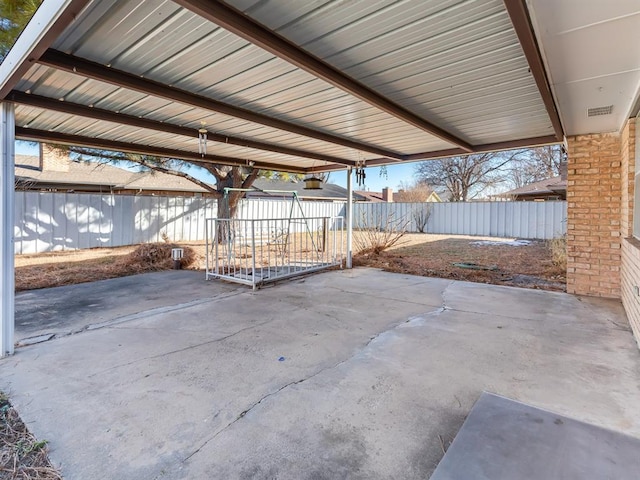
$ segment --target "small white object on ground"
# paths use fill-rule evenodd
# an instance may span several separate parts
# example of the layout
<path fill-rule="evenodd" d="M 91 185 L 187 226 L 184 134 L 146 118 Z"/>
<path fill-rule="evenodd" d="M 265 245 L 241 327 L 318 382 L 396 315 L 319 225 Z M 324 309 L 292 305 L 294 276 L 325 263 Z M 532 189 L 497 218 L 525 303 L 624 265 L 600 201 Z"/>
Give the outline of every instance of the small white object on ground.
<path fill-rule="evenodd" d="M 470 242 L 471 245 L 476 245 L 480 246 L 485 245 L 496 245 L 501 246 L 499 245 L 518 246 L 526 246 L 532 243 L 530 240 L 512 239 L 514 240 L 498 240 L 492 241 L 488 240 L 476 241 Z"/>

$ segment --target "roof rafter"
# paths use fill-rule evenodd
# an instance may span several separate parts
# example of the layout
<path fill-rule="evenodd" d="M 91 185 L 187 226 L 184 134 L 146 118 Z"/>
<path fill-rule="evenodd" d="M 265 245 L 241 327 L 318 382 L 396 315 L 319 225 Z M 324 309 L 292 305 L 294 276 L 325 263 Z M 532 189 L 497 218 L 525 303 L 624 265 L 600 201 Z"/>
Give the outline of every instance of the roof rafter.
<path fill-rule="evenodd" d="M 16 138 L 24 140 L 48 143 L 55 143 L 101 149 L 113 151 L 172 158 L 201 163 L 221 164 L 233 166 L 250 166 L 255 168 L 296 173 L 306 173 L 307 169 L 285 165 L 260 162 L 249 162 L 241 159 L 211 155 L 202 156 L 198 153 L 177 149 L 172 149 L 91 137 L 39 130 L 21 127 L 16 127 Z"/>
<path fill-rule="evenodd" d="M 220 1 L 196 0 L 174 0 L 174 2 L 208 20 L 300 68 L 381 110 L 409 124 L 443 140 L 458 146 L 469 153 L 474 151 L 474 147 L 465 141 L 413 113 L 385 97 L 317 57 L 308 52 L 232 7 Z"/>
<path fill-rule="evenodd" d="M 180 135 L 193 138 L 197 133 L 194 129 L 169 123 L 111 111 L 95 107 L 92 107 L 33 94 L 29 94 L 14 90 L 7 96 L 7 100 L 18 104 L 36 107 L 48 110 L 126 125 Z M 271 144 L 263 142 L 208 132 L 207 139 L 216 142 L 272 152 L 351 166 L 355 165 L 354 161 L 293 148 Z"/>
<path fill-rule="evenodd" d="M 564 137 L 564 132 L 559 115 L 547 77 L 546 71 L 542 57 L 533 28 L 526 3 L 526 0 L 504 0 L 504 3 L 531 71 L 555 132 L 556 140 L 561 141 Z"/>
<path fill-rule="evenodd" d="M 403 159 L 401 154 L 371 145 L 324 132 L 235 106 L 138 76 L 85 59 L 64 53 L 50 48 L 39 58 L 38 63 L 54 68 L 156 97 L 158 97 L 230 116 L 266 126 L 353 149 L 368 152 L 373 154 L 398 160 Z"/>

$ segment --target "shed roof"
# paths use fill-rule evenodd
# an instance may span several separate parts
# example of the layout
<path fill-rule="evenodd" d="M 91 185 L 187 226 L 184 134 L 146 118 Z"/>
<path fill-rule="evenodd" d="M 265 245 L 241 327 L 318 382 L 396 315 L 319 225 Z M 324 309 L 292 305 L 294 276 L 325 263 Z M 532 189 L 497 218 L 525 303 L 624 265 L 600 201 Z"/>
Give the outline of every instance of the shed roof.
<path fill-rule="evenodd" d="M 544 27 L 557 3 L 562 11 L 571 1 L 479 0 L 392 0 L 355 2 L 266 0 L 203 1 L 199 0 L 46 0 L 0 68 L 0 97 L 16 103 L 16 134 L 23 139 L 85 145 L 208 162 L 247 165 L 278 170 L 303 172 L 332 170 L 358 165 L 382 165 L 465 153 L 561 142 L 568 123 L 572 131 L 586 128 L 572 122 L 572 109 L 582 107 L 569 102 L 566 112 L 558 113 L 556 96 L 564 106 L 564 89 L 554 90 L 556 58 L 541 41 L 553 46 L 557 38 L 548 36 Z M 638 82 L 618 99 L 620 111 L 631 112 Z M 206 156 L 198 154 L 197 129 L 208 129 L 209 143 Z M 639 13 L 640 7 L 632 0 L 617 0 L 626 16 Z M 592 11 L 620 27 L 608 11 L 587 5 L 579 10 Z M 633 44 L 622 54 L 628 67 L 638 62 Z M 581 14 L 573 27 L 589 29 L 593 18 Z M 626 35 L 632 40 L 639 35 L 632 31 Z M 631 71 L 629 81 L 639 75 Z"/>

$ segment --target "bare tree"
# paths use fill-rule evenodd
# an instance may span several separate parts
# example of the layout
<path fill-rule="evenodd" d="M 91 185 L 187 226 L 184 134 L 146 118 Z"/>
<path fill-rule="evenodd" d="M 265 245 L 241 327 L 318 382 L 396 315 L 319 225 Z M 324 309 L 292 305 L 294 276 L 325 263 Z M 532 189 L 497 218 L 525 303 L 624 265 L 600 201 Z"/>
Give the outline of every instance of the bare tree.
<path fill-rule="evenodd" d="M 427 184 L 423 182 L 417 182 L 411 183 L 405 182 L 401 182 L 398 187 L 398 191 L 394 195 L 394 201 L 404 203 L 420 203 L 427 202 L 430 196 L 433 192 L 433 189 Z"/>
<path fill-rule="evenodd" d="M 547 179 L 556 176 L 560 174 L 560 167 L 562 160 L 562 151 L 560 145 L 552 145 L 533 148 L 524 151 L 514 160 L 509 169 L 508 177 L 512 184 L 513 188 L 519 188 L 534 182 Z"/>
<path fill-rule="evenodd" d="M 505 167 L 522 153 L 522 149 L 503 152 L 489 152 L 436 160 L 425 161 L 417 164 L 415 170 L 418 181 L 434 186 L 447 188 L 451 195 L 451 201 L 467 201 L 476 197 L 487 189 L 495 186 L 505 181 L 506 176 Z"/>

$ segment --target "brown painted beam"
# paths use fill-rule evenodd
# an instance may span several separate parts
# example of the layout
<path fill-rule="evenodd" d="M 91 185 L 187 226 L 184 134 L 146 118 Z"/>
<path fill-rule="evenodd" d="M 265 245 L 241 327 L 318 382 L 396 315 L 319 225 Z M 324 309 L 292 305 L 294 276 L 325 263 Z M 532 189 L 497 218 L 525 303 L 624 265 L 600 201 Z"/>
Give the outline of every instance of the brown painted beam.
<path fill-rule="evenodd" d="M 246 160 L 206 154 L 203 158 L 199 153 L 176 149 L 172 149 L 91 137 L 32 129 L 21 127 L 16 127 L 16 138 L 29 141 L 70 145 L 101 149 L 117 152 L 122 152 L 178 159 L 200 163 L 223 164 L 233 166 L 249 166 Z M 306 173 L 307 169 L 293 166 L 260 162 L 254 162 L 252 166 L 260 169 L 298 173 Z"/>
<path fill-rule="evenodd" d="M 551 135 L 550 136 L 534 137 L 523 139 L 494 143 L 478 145 L 474 147 L 476 151 L 473 153 L 482 153 L 532 147 L 559 143 L 555 136 Z M 404 158 L 404 162 L 417 162 L 425 160 L 432 160 L 450 157 L 470 155 L 461 149 L 447 149 L 445 150 L 440 150 L 407 155 Z M 381 157 L 380 159 L 368 160 L 365 166 L 375 166 L 395 164 Z M 322 166 L 315 169 L 309 171 L 322 171 Z"/>
<path fill-rule="evenodd" d="M 141 128 L 190 137 L 196 137 L 197 131 L 194 129 L 173 124 L 115 112 L 95 107 L 92 107 L 33 94 L 28 94 L 14 90 L 5 99 L 21 105 L 36 107 L 51 111 L 55 111 L 88 118 Z M 293 148 L 282 146 L 210 132 L 207 132 L 208 140 L 216 142 L 304 158 L 352 166 L 355 165 L 354 161 Z"/>
<path fill-rule="evenodd" d="M 67 7 L 44 35 L 40 38 L 38 42 L 32 50 L 27 61 L 18 66 L 14 72 L 0 88 L 0 99 L 4 99 L 9 92 L 16 86 L 23 76 L 37 61 L 55 41 L 58 37 L 78 16 L 91 0 L 72 0 Z M 7 60 L 9 56 L 4 59 Z"/>
<path fill-rule="evenodd" d="M 298 67 L 385 112 L 411 125 L 443 140 L 458 146 L 469 153 L 474 150 L 472 146 L 458 137 L 431 123 L 385 97 L 317 57 L 308 52 L 234 8 L 220 1 L 202 0 L 173 0 L 178 4 L 191 11 Z"/>
<path fill-rule="evenodd" d="M 538 146 L 559 143 L 555 136 L 550 135 L 548 136 L 534 137 L 530 138 L 501 142 L 488 144 L 476 145 L 474 153 L 480 153 Z M 403 158 L 407 161 L 417 161 L 437 158 L 467 155 L 469 154 L 460 149 L 448 149 L 407 155 Z M 372 163 L 368 161 L 367 164 Z"/>
<path fill-rule="evenodd" d="M 542 56 L 535 35 L 525 0 L 503 0 L 531 71 L 555 132 L 556 140 L 562 141 L 564 137 L 564 132 L 559 115 L 547 77 Z"/>
<path fill-rule="evenodd" d="M 510 141 L 478 145 L 474 147 L 477 153 L 482 153 L 540 146 L 556 144 L 560 143 L 553 134 L 548 136 L 534 137 Z M 407 155 L 404 156 L 403 163 L 409 163 L 430 160 L 434 160 L 452 157 L 470 155 L 461 149 L 447 149 L 445 150 L 440 150 Z M 388 165 L 397 165 L 397 163 L 385 158 L 366 160 L 366 167 L 370 167 Z M 308 169 L 308 173 L 341 170 L 345 168 L 343 167 L 332 165 L 326 166 L 315 166 Z"/>
<path fill-rule="evenodd" d="M 38 62 L 47 66 L 153 96 L 158 97 L 230 116 L 266 126 L 353 149 L 368 152 L 380 156 L 398 159 L 402 158 L 401 154 L 380 148 L 372 145 L 359 142 L 272 117 L 173 87 L 119 70 L 107 67 L 98 63 L 50 49 L 41 56 Z"/>

